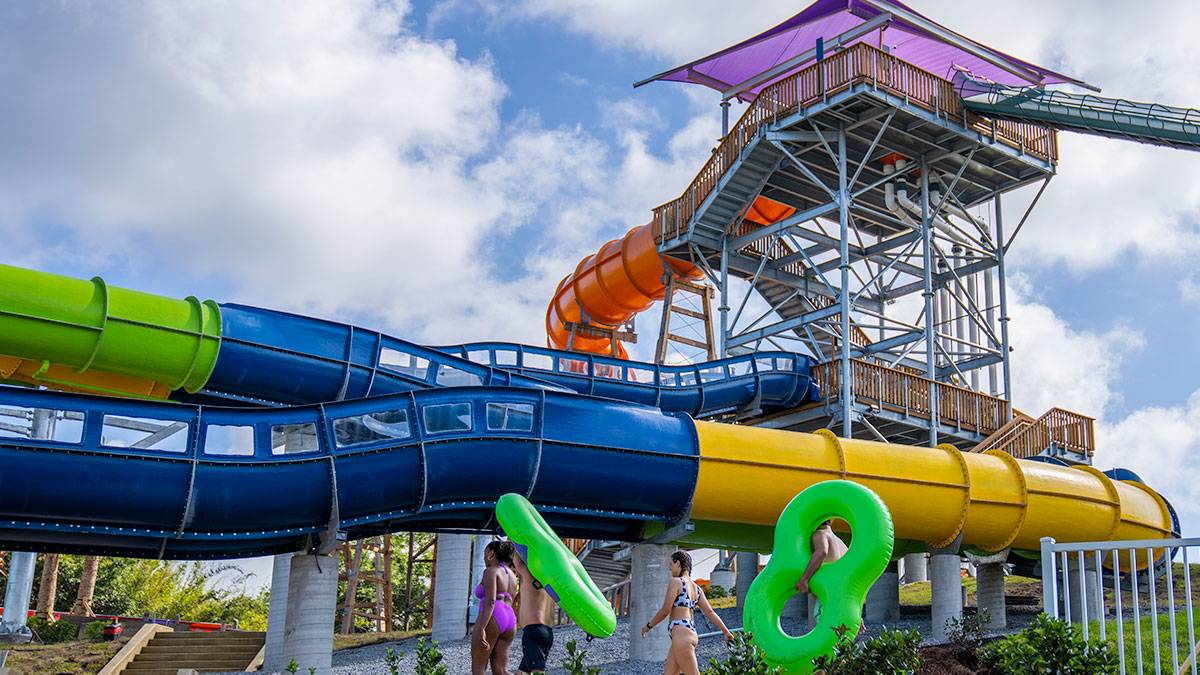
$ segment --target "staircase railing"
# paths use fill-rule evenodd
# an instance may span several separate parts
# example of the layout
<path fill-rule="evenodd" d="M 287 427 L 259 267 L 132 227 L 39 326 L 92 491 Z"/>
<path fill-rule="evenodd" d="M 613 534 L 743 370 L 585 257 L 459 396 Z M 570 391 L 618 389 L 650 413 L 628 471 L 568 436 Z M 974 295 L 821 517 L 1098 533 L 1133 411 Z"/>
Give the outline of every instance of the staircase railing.
<path fill-rule="evenodd" d="M 1035 457 L 1053 446 L 1089 457 L 1093 456 L 1095 451 L 1094 418 L 1057 407 L 1052 408 L 1036 420 L 1029 420 L 1014 426 L 1007 432 L 995 435 L 977 446 L 973 451 L 982 452 L 994 449 L 1005 452 L 1017 458 Z"/>

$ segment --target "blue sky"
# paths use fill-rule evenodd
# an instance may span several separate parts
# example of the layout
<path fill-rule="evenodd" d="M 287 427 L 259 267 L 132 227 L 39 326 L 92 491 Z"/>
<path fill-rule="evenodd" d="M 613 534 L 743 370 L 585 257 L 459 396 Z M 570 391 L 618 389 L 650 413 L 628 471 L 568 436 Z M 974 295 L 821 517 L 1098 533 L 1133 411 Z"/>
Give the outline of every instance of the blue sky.
<path fill-rule="evenodd" d="M 112 282 L 154 292 L 241 301 L 365 323 L 431 343 L 504 338 L 540 344 L 543 312 L 556 282 L 601 243 L 648 219 L 652 207 L 678 194 L 703 162 L 720 129 L 715 93 L 669 82 L 632 90 L 631 82 L 759 31 L 802 8 L 803 2 L 524 0 L 417 0 L 412 4 L 362 1 L 342 3 L 248 3 L 222 7 L 132 3 L 90 6 L 10 4 L 0 9 L 0 78 L 7 94 L 0 103 L 0 239 L 8 242 L 4 261 L 77 276 L 103 275 Z M 1195 487 L 1200 477 L 1200 363 L 1191 339 L 1200 329 L 1200 155 L 1064 134 L 1060 171 L 1011 252 L 1016 404 L 1033 412 L 1058 404 L 1099 417 L 1100 466 L 1125 465 L 1138 471 L 1176 502 L 1191 534 L 1200 526 Z M 1015 0 L 1005 12 L 981 11 L 971 4 L 940 0 L 915 3 L 928 16 L 1011 53 L 1081 76 L 1116 96 L 1200 105 L 1200 49 L 1193 39 L 1200 9 L 1176 4 Z"/>

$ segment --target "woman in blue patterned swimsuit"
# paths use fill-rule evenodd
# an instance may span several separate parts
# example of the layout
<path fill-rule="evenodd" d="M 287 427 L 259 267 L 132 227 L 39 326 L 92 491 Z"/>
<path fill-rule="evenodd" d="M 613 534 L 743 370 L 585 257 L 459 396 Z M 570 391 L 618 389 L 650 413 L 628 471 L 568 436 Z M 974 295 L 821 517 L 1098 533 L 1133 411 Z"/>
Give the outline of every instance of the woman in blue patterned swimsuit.
<path fill-rule="evenodd" d="M 668 632 L 672 641 L 664 666 L 664 675 L 699 675 L 696 653 L 698 637 L 693 621 L 695 608 L 699 608 L 714 626 L 724 634 L 726 640 L 732 639 L 732 635 L 710 605 L 702 589 L 698 587 L 690 577 L 692 566 L 691 556 L 683 551 L 676 551 L 670 558 L 672 575 L 663 605 L 655 615 L 641 630 L 642 637 L 646 637 L 656 624 L 669 617 Z"/>

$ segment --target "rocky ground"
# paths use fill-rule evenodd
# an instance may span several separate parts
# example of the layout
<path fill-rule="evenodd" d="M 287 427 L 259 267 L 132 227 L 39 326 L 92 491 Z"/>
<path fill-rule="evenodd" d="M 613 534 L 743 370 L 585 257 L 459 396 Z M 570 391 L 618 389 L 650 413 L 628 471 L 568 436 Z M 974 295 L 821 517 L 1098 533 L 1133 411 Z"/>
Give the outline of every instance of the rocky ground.
<path fill-rule="evenodd" d="M 628 660 L 629 624 L 622 620 L 612 638 L 585 643 L 585 633 L 574 627 L 561 627 L 555 630 L 555 641 L 550 664 L 560 666 L 565 656 L 567 642 L 573 639 L 588 653 L 587 663 L 600 667 L 602 674 L 662 675 L 662 662 L 633 662 Z M 388 647 L 405 653 L 399 672 L 409 673 L 414 671 L 417 638 L 410 638 L 402 641 L 343 650 L 334 654 L 334 673 L 341 675 L 384 675 L 388 672 L 383 659 Z M 468 639 L 439 644 L 449 673 L 455 675 L 470 672 L 470 648 Z M 907 608 L 901 620 L 886 627 L 904 629 L 915 628 L 927 636 L 932 633 L 928 608 L 923 611 Z M 712 658 L 723 659 L 726 653 L 720 636 L 702 639 L 699 651 L 701 669 Z M 1011 608 L 1009 618 L 1010 630 L 1018 630 L 1031 621 L 1036 614 Z M 717 611 L 730 628 L 741 627 L 741 613 L 733 608 Z M 806 628 L 801 621 L 784 620 L 783 626 L 790 634 L 801 634 Z M 511 651 L 510 672 L 515 673 L 521 656 L 519 638 Z M 883 629 L 883 625 L 867 625 L 868 634 L 873 634 Z M 566 672 L 556 666 L 549 673 L 561 674 Z M 698 627 L 702 633 L 712 629 L 701 623 Z"/>

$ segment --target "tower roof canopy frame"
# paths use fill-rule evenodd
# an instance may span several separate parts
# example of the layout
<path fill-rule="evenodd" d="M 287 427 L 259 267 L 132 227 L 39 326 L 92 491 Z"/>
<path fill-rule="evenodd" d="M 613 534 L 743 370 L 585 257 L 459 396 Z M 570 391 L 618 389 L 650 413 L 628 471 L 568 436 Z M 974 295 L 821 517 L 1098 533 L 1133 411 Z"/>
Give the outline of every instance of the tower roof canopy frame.
<path fill-rule="evenodd" d="M 801 12 L 762 33 L 720 51 L 671 69 L 636 83 L 634 87 L 661 80 L 697 83 L 722 91 L 726 98 L 753 99 L 762 88 L 811 62 L 802 55 L 813 52 L 819 38 L 830 44 L 840 36 L 867 22 L 887 14 L 892 16 L 876 30 L 840 41 L 839 48 L 859 42 L 867 42 L 948 81 L 958 72 L 966 72 L 979 79 L 1012 86 L 1067 84 L 1096 89 L 1082 80 L 1012 57 L 957 33 L 931 20 L 897 0 L 817 0 Z M 804 59 L 765 81 L 756 77 L 797 57 Z"/>

